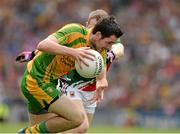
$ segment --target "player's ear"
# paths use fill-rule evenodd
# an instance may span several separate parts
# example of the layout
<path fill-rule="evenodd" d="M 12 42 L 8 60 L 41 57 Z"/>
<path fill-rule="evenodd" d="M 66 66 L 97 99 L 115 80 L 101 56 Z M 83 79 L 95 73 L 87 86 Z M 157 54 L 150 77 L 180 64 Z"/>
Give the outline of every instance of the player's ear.
<path fill-rule="evenodd" d="M 101 39 L 102 35 L 101 32 L 98 31 L 98 33 L 97 31 L 95 35 L 97 40 Z"/>

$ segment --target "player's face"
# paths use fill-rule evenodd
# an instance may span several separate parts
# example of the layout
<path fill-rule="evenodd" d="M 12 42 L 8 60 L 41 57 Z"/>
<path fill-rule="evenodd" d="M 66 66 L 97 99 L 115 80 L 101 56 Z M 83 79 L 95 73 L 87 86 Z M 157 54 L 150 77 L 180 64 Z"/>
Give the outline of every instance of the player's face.
<path fill-rule="evenodd" d="M 112 35 L 109 37 L 102 38 L 101 33 L 99 32 L 97 32 L 96 36 L 95 34 L 95 38 L 94 42 L 97 50 L 100 51 L 103 49 L 105 49 L 110 50 L 113 44 L 117 39 L 118 38 L 114 35 Z"/>

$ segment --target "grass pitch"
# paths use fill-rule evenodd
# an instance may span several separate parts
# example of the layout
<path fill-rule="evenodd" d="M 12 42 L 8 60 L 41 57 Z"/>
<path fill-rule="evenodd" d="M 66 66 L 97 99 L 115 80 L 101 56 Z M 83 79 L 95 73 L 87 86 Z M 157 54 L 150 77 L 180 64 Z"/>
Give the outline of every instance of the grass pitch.
<path fill-rule="evenodd" d="M 112 126 L 103 126 L 97 125 L 99 126 L 93 126 L 89 129 L 88 133 L 180 133 L 180 128 L 165 129 L 155 128 L 148 128 L 134 127 L 124 128 Z M 27 126 L 27 123 L 0 123 L 0 133 L 17 133 L 17 131 L 21 128 L 23 128 Z"/>

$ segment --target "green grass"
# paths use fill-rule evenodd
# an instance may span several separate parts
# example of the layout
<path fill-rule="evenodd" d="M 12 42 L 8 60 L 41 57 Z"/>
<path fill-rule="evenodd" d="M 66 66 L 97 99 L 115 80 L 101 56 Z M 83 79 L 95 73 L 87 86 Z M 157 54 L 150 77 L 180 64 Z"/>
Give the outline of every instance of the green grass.
<path fill-rule="evenodd" d="M 94 126 L 90 128 L 89 132 L 94 133 L 177 133 L 179 132 L 180 134 L 180 128 L 164 129 L 160 128 L 162 129 L 158 128 L 150 128 L 134 127 L 130 127 L 126 128 L 111 126 L 98 126 L 96 127 Z"/>
<path fill-rule="evenodd" d="M 17 131 L 21 128 L 25 127 L 27 124 L 28 123 L 0 123 L 0 133 L 17 133 Z"/>
<path fill-rule="evenodd" d="M 168 129 L 152 128 L 148 128 L 134 127 L 124 128 L 109 126 L 99 126 L 95 127 L 96 126 L 92 127 L 91 127 L 89 131 L 89 132 L 94 133 L 176 133 L 180 132 L 180 128 Z"/>
<path fill-rule="evenodd" d="M 149 128 L 132 127 L 128 128 L 123 128 L 112 126 L 92 126 L 89 130 L 88 132 L 91 133 L 176 133 L 180 132 L 180 128 L 169 129 Z M 21 128 L 22 128 L 26 127 L 27 123 L 0 123 L 0 133 L 15 133 Z"/>

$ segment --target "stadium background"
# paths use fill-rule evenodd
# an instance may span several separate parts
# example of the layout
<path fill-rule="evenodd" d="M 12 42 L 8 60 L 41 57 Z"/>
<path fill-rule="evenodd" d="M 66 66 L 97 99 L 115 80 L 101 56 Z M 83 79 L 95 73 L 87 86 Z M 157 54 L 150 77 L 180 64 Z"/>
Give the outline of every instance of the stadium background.
<path fill-rule="evenodd" d="M 27 122 L 26 106 L 20 92 L 19 85 L 23 72 L 25 68 L 25 64 L 19 64 L 15 62 L 15 58 L 19 52 L 26 50 L 34 50 L 38 42 L 65 24 L 72 22 L 76 22 L 84 24 L 88 17 L 90 11 L 101 8 L 116 16 L 124 32 L 122 39 L 125 49 L 125 56 L 120 60 L 114 63 L 108 74 L 109 87 L 105 94 L 105 98 L 101 104 L 99 104 L 94 120 L 93 124 L 97 125 L 114 126 L 118 128 L 129 128 L 133 127 L 142 128 L 156 128 L 165 130 L 163 131 L 180 128 L 180 51 L 180 0 L 0 0 L 0 85 L 0 119 L 1 123 L 0 132 L 7 131 L 2 128 L 4 122 L 9 125 L 7 132 L 11 132 L 12 125 L 17 128 L 16 124 L 23 122 Z"/>

